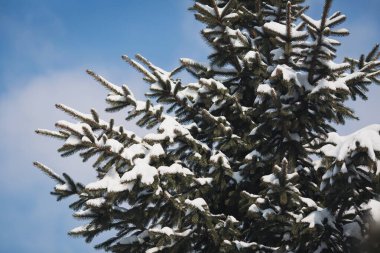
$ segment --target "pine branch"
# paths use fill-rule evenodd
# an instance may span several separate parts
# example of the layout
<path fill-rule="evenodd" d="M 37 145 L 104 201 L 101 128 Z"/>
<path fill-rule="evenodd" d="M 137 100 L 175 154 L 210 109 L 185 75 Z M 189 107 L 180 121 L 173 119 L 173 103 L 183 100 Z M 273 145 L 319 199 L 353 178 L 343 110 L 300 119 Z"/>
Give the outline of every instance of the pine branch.
<path fill-rule="evenodd" d="M 122 91 L 121 88 L 109 82 L 101 76 L 96 74 L 92 71 L 90 70 L 85 71 L 91 76 L 103 86 L 107 89 L 115 93 L 115 94 L 122 95 Z"/>
<path fill-rule="evenodd" d="M 39 169 L 47 175 L 58 183 L 61 184 L 65 184 L 65 181 L 57 174 L 52 170 L 46 166 L 38 162 L 34 162 L 33 165 Z"/>
<path fill-rule="evenodd" d="M 84 114 L 74 109 L 69 107 L 62 104 L 57 104 L 56 107 L 66 113 L 96 129 L 101 129 L 109 132 L 116 136 L 120 136 L 122 138 L 126 138 L 133 142 L 138 143 L 140 138 L 134 133 L 127 134 L 124 130 L 124 128 L 122 127 L 118 127 L 122 129 L 122 131 L 119 131 L 119 129 L 115 129 L 112 124 L 110 124 L 102 120 L 94 118 L 94 113 L 92 113 L 92 117 L 88 114 Z M 60 124 L 57 126 L 61 127 L 61 126 L 65 129 L 66 127 Z M 69 131 L 73 130 L 70 127 Z M 76 131 L 78 135 L 79 133 L 78 132 Z"/>
<path fill-rule="evenodd" d="M 308 79 L 309 83 L 314 84 L 315 84 L 316 80 L 314 78 L 315 70 L 316 72 L 317 59 L 319 56 L 319 52 L 321 48 L 325 30 L 326 26 L 326 22 L 329 10 L 330 10 L 332 2 L 332 0 L 325 0 L 321 22 L 320 26 L 318 28 L 317 39 L 317 43 L 314 49 L 313 50 L 312 58 L 310 62 L 310 66 L 309 70 Z"/>
<path fill-rule="evenodd" d="M 58 132 L 45 129 L 39 129 L 35 130 L 36 133 L 41 135 L 55 138 L 60 139 L 66 139 L 68 136 L 65 134 L 61 132 Z"/>
<path fill-rule="evenodd" d="M 147 70 L 140 64 L 135 61 L 131 59 L 126 55 L 123 55 L 122 58 L 124 60 L 128 63 L 134 68 L 143 74 L 148 82 L 152 83 L 156 82 L 156 78 Z"/>
<path fill-rule="evenodd" d="M 285 60 L 288 64 L 289 62 L 292 49 L 291 41 L 292 35 L 291 31 L 292 21 L 291 7 L 291 3 L 289 0 L 287 3 L 287 7 L 286 24 L 286 37 L 287 35 L 284 51 L 285 56 Z"/>

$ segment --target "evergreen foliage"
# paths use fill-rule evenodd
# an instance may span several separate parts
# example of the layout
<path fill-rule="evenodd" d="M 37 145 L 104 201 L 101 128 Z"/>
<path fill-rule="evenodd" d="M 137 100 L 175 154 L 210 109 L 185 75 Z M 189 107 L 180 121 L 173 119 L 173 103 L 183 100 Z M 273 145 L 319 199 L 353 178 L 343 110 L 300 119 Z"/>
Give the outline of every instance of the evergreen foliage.
<path fill-rule="evenodd" d="M 282 0 L 196 0 L 192 8 L 196 19 L 206 25 L 201 34 L 213 50 L 206 65 L 184 57 L 180 62 L 180 66 L 169 72 L 161 69 L 140 55 L 133 59 L 127 56 L 121 57 L 142 74 L 150 89 L 146 101 L 137 100 L 127 86 L 117 86 L 91 71 L 86 72 L 107 89 L 108 112 L 127 110 L 127 121 L 136 118 L 139 126 L 153 131 L 142 137 L 114 123 L 103 121 L 94 109 L 87 115 L 61 104 L 56 107 L 74 118 L 77 122 L 57 121 L 57 131 L 39 129 L 37 133 L 63 140 L 60 155 L 67 156 L 77 153 L 86 161 L 93 156 L 97 157 L 94 165 L 99 180 L 85 185 L 76 182 L 68 175 L 59 176 L 46 166 L 36 162 L 36 166 L 58 183 L 53 192 L 59 200 L 74 195 L 77 200 L 69 206 L 74 210 L 74 217 L 86 220 L 86 224 L 70 231 L 70 235 L 83 236 L 89 243 L 97 234 L 110 230 L 116 233 L 113 237 L 95 247 L 114 252 L 379 252 L 380 248 L 375 236 L 380 233 L 374 222 L 374 206 L 379 206 L 380 125 L 371 125 L 347 136 L 336 134 L 333 124 L 344 124 L 346 119 L 356 119 L 354 111 L 345 104 L 350 99 L 366 99 L 369 84 L 380 83 L 380 54 L 378 45 L 367 55 L 363 55 L 358 59 L 347 58 L 341 63 L 335 62 L 337 49 L 340 43 L 335 37 L 348 36 L 348 31 L 340 27 L 346 18 L 341 12 L 331 12 L 332 0 L 326 0 L 321 17 L 318 21 L 306 15 L 308 7 L 303 0 L 286 1 Z M 184 84 L 179 76 L 184 69 L 193 76 L 194 82 Z"/>

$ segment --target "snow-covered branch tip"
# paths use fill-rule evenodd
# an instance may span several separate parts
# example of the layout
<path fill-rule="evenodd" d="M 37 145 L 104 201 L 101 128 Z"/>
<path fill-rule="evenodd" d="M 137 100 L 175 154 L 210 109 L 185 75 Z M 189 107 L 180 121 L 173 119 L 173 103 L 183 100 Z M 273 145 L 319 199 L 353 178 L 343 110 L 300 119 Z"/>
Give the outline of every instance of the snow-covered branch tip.
<path fill-rule="evenodd" d="M 139 63 L 133 60 L 129 57 L 127 55 L 123 55 L 122 58 L 122 59 L 128 63 L 134 68 L 140 72 L 145 76 L 145 80 L 149 82 L 150 83 L 155 83 L 157 80 L 157 78 L 152 74 L 143 66 Z M 142 58 L 138 58 L 141 59 L 142 61 Z"/>
<path fill-rule="evenodd" d="M 103 86 L 107 89 L 119 95 L 123 95 L 123 93 L 122 88 L 119 87 L 111 83 L 101 76 L 90 70 L 86 70 L 87 74 L 88 74 L 91 76 Z"/>
<path fill-rule="evenodd" d="M 64 140 L 65 139 L 69 136 L 68 135 L 64 133 L 55 131 L 53 131 L 45 129 L 38 129 L 34 131 L 36 132 L 34 133 L 38 133 L 37 134 L 49 137 L 51 137 Z"/>
<path fill-rule="evenodd" d="M 57 174 L 51 169 L 44 165 L 36 161 L 36 162 L 33 163 L 34 166 L 39 169 L 47 175 L 58 183 L 61 184 L 65 184 L 65 181 Z"/>

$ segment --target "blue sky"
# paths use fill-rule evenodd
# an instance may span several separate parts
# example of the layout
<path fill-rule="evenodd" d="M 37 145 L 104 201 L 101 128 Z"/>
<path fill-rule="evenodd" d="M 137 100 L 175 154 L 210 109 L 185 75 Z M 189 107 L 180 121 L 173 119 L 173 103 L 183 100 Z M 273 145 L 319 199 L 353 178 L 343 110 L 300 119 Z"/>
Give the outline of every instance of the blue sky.
<path fill-rule="evenodd" d="M 68 171 L 77 178 L 86 182 L 93 176 L 90 166 L 81 164 L 80 160 L 75 158 L 62 159 L 55 151 L 59 146 L 59 142 L 42 138 L 34 135 L 33 130 L 39 127 L 52 128 L 55 121 L 66 117 L 54 109 L 54 104 L 62 102 L 86 112 L 93 107 L 103 111 L 106 92 L 84 73 L 86 69 L 92 69 L 118 84 L 127 83 L 138 96 L 142 96 L 146 89 L 146 84 L 140 80 L 140 74 L 130 69 L 128 65 L 121 60 L 120 55 L 140 53 L 158 65 L 166 69 L 170 69 L 176 66 L 180 57 L 186 57 L 204 60 L 208 50 L 199 35 L 200 25 L 193 21 L 192 14 L 186 10 L 192 1 L 164 0 L 129 1 L 114 0 L 110 1 L 98 0 L 87 1 L 67 0 L 0 0 L 0 131 L 2 135 L 0 139 L 0 201 L 1 205 L 0 225 L 2 229 L 0 236 L 0 252 L 47 252 L 67 253 L 74 252 L 91 252 L 91 245 L 86 245 L 83 240 L 67 237 L 67 231 L 81 223 L 73 219 L 67 206 L 69 202 L 56 202 L 48 193 L 54 185 L 51 181 L 31 166 L 33 160 L 41 160 L 59 172 Z M 352 36 L 342 39 L 343 45 L 339 55 L 357 56 L 362 52 L 370 50 L 372 45 L 380 41 L 380 0 L 335 0 L 334 10 L 340 10 L 349 16 L 345 26 L 350 29 Z M 372 87 L 368 103 L 357 102 L 353 106 L 362 120 L 358 122 L 350 122 L 344 127 L 339 128 L 340 132 L 345 134 L 365 125 L 380 122 L 379 107 L 380 87 Z M 318 17 L 322 2 L 318 0 L 311 0 L 313 11 L 309 12 L 311 16 Z M 128 125 L 130 129 L 138 131 L 136 127 Z"/>

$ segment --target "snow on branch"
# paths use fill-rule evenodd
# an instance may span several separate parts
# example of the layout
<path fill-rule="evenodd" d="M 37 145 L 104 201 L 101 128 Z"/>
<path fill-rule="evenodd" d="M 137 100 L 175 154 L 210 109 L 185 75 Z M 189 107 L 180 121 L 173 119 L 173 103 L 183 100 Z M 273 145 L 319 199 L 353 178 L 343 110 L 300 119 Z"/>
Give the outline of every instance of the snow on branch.
<path fill-rule="evenodd" d="M 38 162 L 34 162 L 33 165 L 42 171 L 46 174 L 51 178 L 53 179 L 60 184 L 65 184 L 65 181 L 57 174 L 52 170 L 46 166 Z"/>
<path fill-rule="evenodd" d="M 325 155 L 329 157 L 333 157 L 340 161 L 344 161 L 344 159 L 352 157 L 357 151 L 362 150 L 367 153 L 368 157 L 373 161 L 379 160 L 379 155 L 376 154 L 380 152 L 380 125 L 375 124 L 363 128 L 349 135 L 345 136 L 341 136 L 336 133 L 329 133 L 326 142 L 327 144 L 321 148 L 321 152 Z"/>
<path fill-rule="evenodd" d="M 273 21 L 264 24 L 263 28 L 268 32 L 279 36 L 284 38 L 288 36 L 287 28 L 286 25 Z M 308 35 L 308 33 L 304 31 L 299 31 L 293 28 L 292 27 L 290 33 L 293 39 L 305 39 Z"/>
<path fill-rule="evenodd" d="M 91 76 L 102 85 L 109 90 L 117 94 L 122 95 L 123 93 L 122 89 L 119 87 L 111 83 L 101 76 L 96 74 L 96 73 L 90 70 L 87 70 L 87 73 Z"/>

